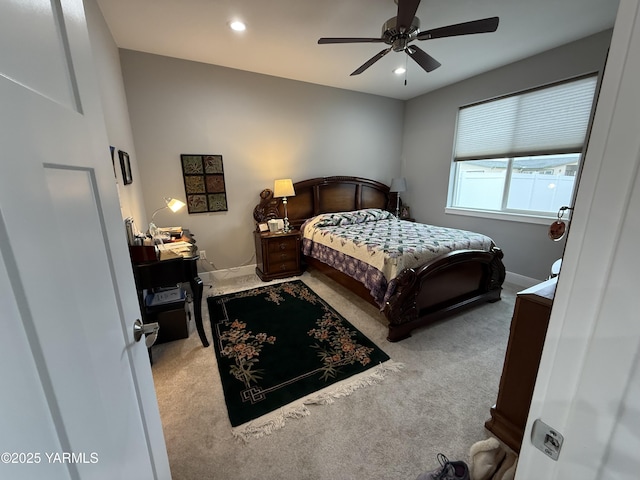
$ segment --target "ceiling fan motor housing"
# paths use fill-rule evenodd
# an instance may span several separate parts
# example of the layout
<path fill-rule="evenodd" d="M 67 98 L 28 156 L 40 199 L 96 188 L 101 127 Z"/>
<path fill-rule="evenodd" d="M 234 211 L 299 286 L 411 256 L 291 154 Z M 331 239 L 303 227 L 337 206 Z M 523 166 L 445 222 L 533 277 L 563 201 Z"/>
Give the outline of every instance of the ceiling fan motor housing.
<path fill-rule="evenodd" d="M 408 43 L 414 40 L 420 31 L 419 29 L 420 25 L 420 21 L 418 17 L 414 16 L 411 26 L 405 32 L 397 28 L 397 17 L 393 17 L 385 22 L 382 27 L 382 37 L 381 37 L 386 44 L 391 45 L 394 51 L 399 52 L 404 51 L 407 47 Z"/>
<path fill-rule="evenodd" d="M 391 51 L 407 53 L 425 72 L 431 72 L 441 66 L 439 62 L 419 47 L 414 45 L 408 45 L 415 40 L 426 40 L 472 34 L 495 32 L 499 23 L 499 17 L 492 17 L 445 26 L 420 32 L 420 19 L 415 15 L 421 0 L 394 0 L 398 7 L 396 16 L 386 21 L 382 27 L 382 33 L 379 38 L 363 37 L 336 37 L 320 38 L 317 44 L 372 43 L 378 43 L 382 42 L 389 46 L 372 57 L 354 71 L 351 76 L 358 75 L 362 73 L 381 59 Z"/>

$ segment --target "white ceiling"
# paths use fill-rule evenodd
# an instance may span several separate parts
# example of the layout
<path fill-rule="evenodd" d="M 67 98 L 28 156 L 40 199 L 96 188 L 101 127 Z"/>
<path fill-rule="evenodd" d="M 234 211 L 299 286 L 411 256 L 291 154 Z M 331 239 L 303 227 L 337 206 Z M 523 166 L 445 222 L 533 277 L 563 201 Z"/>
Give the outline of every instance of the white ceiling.
<path fill-rule="evenodd" d="M 496 33 L 490 33 L 413 42 L 442 63 L 441 67 L 430 73 L 424 71 L 403 52 L 391 52 L 358 77 L 349 74 L 387 45 L 379 43 L 317 45 L 319 37 L 380 37 L 383 22 L 396 15 L 397 7 L 393 0 L 97 0 L 118 47 L 201 62 L 307 82 L 402 99 L 407 99 L 566 43 L 597 33 L 613 26 L 618 4 L 616 0 L 422 0 L 417 12 L 423 30 L 494 16 L 500 16 L 500 24 Z M 239 18 L 247 24 L 247 31 L 240 33 L 232 31 L 227 23 Z M 392 69 L 407 64 L 407 77 L 393 74 Z"/>

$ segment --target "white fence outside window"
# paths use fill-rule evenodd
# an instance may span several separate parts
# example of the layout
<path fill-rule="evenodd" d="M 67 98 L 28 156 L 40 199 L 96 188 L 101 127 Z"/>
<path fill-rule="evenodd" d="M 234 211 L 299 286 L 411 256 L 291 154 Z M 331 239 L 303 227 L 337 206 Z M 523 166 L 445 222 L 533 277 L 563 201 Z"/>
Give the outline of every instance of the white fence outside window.
<path fill-rule="evenodd" d="M 529 212 L 543 212 L 556 213 L 562 205 L 570 205 L 576 176 L 539 174 L 535 173 L 512 173 L 506 209 Z M 455 207 L 502 211 L 502 203 L 506 173 L 506 169 L 490 172 L 458 172 L 458 183 L 452 205 Z"/>

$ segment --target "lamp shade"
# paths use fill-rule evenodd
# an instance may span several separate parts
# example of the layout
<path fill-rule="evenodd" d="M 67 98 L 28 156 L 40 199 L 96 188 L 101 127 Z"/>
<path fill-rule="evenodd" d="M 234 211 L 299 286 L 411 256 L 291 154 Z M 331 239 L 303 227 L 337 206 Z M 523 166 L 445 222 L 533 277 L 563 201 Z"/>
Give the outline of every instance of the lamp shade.
<path fill-rule="evenodd" d="M 274 197 L 288 197 L 295 196 L 295 192 L 292 181 L 291 179 L 278 179 L 280 180 L 275 180 L 274 185 Z"/>
<path fill-rule="evenodd" d="M 177 199 L 173 198 L 168 199 L 168 201 L 165 197 L 165 201 L 167 202 L 167 207 L 173 211 L 174 213 L 178 211 L 186 205 L 185 203 Z"/>
<path fill-rule="evenodd" d="M 404 178 L 394 178 L 392 181 L 390 188 L 390 192 L 405 192 L 407 188 L 406 183 L 406 179 Z"/>
<path fill-rule="evenodd" d="M 153 212 L 150 223 L 150 227 L 152 224 L 155 228 L 154 219 L 157 213 L 167 208 L 168 208 L 174 213 L 178 211 L 186 205 L 185 203 L 177 199 L 172 198 L 168 197 L 163 197 L 166 204 L 165 206 L 159 208 Z"/>

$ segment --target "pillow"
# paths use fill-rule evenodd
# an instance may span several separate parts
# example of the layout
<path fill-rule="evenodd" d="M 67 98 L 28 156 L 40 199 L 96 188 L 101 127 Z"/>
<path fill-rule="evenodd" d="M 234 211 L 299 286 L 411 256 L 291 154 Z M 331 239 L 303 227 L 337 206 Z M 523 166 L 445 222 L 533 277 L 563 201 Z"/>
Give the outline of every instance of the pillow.
<path fill-rule="evenodd" d="M 316 227 L 339 226 L 343 226 L 353 224 L 358 224 L 367 222 L 394 218 L 392 213 L 384 210 L 372 208 L 354 211 L 322 214 L 315 217 L 314 226 Z"/>

